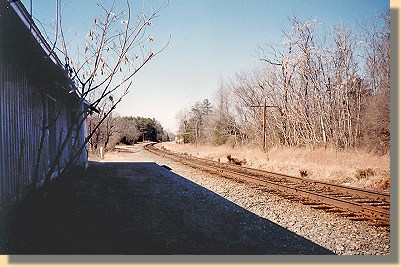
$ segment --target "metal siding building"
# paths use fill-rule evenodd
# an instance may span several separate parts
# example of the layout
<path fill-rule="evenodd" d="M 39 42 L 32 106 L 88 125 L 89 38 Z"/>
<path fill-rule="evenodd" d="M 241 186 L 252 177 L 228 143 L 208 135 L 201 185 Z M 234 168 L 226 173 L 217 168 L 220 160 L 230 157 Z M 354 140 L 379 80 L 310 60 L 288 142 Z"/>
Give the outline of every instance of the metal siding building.
<path fill-rule="evenodd" d="M 25 9 L 19 2 L 10 3 L 5 0 L 0 0 L 0 207 L 23 192 L 29 187 L 39 186 L 43 183 L 44 175 L 49 169 L 49 164 L 55 157 L 57 147 L 66 136 L 67 129 L 73 124 L 77 125 L 72 116 L 80 99 L 78 95 L 69 93 L 73 85 L 58 58 L 50 53 L 51 49 L 42 36 Z M 86 127 L 85 122 L 69 140 L 55 171 L 55 177 L 70 158 L 72 150 L 85 139 Z M 87 154 L 85 149 L 79 158 L 79 163 L 87 163 Z M 50 124 L 47 130 L 43 131 L 43 123 L 51 121 L 56 119 L 56 123 Z M 80 105 L 78 109 L 83 112 L 84 106 Z M 38 179 L 34 179 L 36 171 Z M 73 145 L 76 137 L 77 142 Z M 42 142 L 42 149 L 39 148 Z"/>

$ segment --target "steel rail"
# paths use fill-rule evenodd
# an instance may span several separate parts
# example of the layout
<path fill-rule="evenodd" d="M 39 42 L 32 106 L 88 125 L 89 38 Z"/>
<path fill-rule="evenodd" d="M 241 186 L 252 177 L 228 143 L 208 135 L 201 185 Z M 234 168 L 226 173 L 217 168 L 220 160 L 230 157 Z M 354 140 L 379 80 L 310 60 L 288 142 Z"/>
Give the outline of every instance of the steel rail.
<path fill-rule="evenodd" d="M 174 153 L 170 151 L 158 149 L 151 144 L 145 146 L 145 149 L 158 155 L 163 156 L 201 170 L 228 178 L 253 183 L 263 187 L 268 190 L 279 192 L 290 198 L 297 199 L 315 208 L 326 209 L 324 210 L 345 214 L 356 220 L 370 220 L 377 221 L 376 225 L 381 226 L 389 226 L 390 216 L 389 206 L 390 204 L 390 199 L 389 195 L 383 193 L 362 189 L 331 184 L 329 183 L 316 181 L 309 179 L 294 177 L 251 168 L 226 164 L 190 156 Z M 320 186 L 324 189 L 311 190 L 311 186 L 315 187 Z M 377 204 L 376 206 L 371 204 Z"/>
<path fill-rule="evenodd" d="M 267 171 L 253 168 L 233 165 L 226 164 L 200 158 L 192 157 L 207 164 L 212 164 L 217 167 L 224 166 L 224 168 L 230 169 L 234 171 L 238 171 L 249 174 L 254 175 L 267 177 L 271 176 L 275 179 L 284 179 L 290 182 L 301 183 L 305 183 L 312 184 L 315 186 L 319 186 L 329 188 L 334 191 L 345 192 L 351 196 L 356 199 L 361 198 L 359 199 L 367 198 L 371 199 L 375 201 L 380 201 L 390 203 L 390 195 L 388 194 L 360 188 L 353 187 L 334 184 L 305 178 L 296 177 Z M 164 152 L 162 153 L 167 153 L 171 155 L 182 156 L 169 151 L 160 150 Z M 185 158 L 189 159 L 187 155 Z"/>

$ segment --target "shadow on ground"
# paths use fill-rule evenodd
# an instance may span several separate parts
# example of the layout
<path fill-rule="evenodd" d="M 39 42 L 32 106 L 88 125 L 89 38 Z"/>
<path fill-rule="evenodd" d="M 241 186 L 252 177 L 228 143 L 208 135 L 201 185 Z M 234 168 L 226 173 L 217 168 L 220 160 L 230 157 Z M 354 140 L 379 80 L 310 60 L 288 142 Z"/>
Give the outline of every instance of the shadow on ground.
<path fill-rule="evenodd" d="M 92 255 L 104 254 L 111 255 L 184 255 L 188 254 L 207 255 L 237 255 L 328 254 L 332 252 L 306 239 L 248 211 L 207 189 L 196 184 L 154 163 L 102 163 L 92 162 L 87 170 L 75 170 L 69 175 L 61 178 L 42 189 L 30 195 L 2 220 L 0 231 L 0 253 L 11 255 L 31 254 L 52 255 L 57 254 Z"/>

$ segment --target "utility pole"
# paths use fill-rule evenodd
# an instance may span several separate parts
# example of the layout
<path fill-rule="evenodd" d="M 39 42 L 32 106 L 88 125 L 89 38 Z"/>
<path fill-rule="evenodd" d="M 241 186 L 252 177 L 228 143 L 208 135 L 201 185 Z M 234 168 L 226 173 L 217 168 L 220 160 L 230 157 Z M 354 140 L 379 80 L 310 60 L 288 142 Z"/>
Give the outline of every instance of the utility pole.
<path fill-rule="evenodd" d="M 267 107 L 277 107 L 279 106 L 275 106 L 267 105 L 266 102 L 266 98 L 264 98 L 264 102 L 263 106 L 259 105 L 253 105 L 249 107 L 263 107 L 263 147 L 262 147 L 265 152 L 266 146 L 267 137 L 266 132 L 266 127 Z"/>

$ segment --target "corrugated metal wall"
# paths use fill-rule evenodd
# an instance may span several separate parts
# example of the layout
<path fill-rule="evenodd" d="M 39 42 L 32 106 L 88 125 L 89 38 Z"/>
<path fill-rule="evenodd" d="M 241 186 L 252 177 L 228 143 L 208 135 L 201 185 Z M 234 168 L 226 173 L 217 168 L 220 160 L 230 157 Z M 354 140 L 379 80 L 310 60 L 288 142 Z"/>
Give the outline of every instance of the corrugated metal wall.
<path fill-rule="evenodd" d="M 26 26 L 7 1 L 0 1 L 0 211 L 3 204 L 14 198 L 21 192 L 25 192 L 28 186 L 34 188 L 40 181 L 48 170 L 51 157 L 55 150 L 53 146 L 59 146 L 61 140 L 65 139 L 67 131 L 72 122 L 71 118 L 72 110 L 78 101 L 77 95 L 68 94 L 71 82 L 65 74 L 61 67 L 52 60 Z M 42 134 L 42 118 L 46 119 L 61 111 L 54 127 Z M 72 139 L 68 144 L 55 171 L 61 170 L 70 157 Z M 38 172 L 39 181 L 34 180 L 35 166 L 37 161 L 42 135 L 45 137 L 41 151 Z M 81 128 L 76 136 L 83 141 L 85 129 Z M 81 158 L 81 163 L 87 161 L 86 152 Z M 53 105 L 53 114 L 48 110 Z M 52 149 L 48 146 L 52 143 Z"/>
<path fill-rule="evenodd" d="M 2 61 L 0 67 L 0 116 L 1 120 L 0 133 L 0 179 L 1 183 L 0 187 L 1 203 L 13 196 L 19 191 L 23 190 L 27 186 L 32 184 L 34 165 L 40 138 L 40 119 L 42 115 L 41 100 L 36 88 L 29 86 L 27 75 L 12 64 Z"/>
<path fill-rule="evenodd" d="M 36 183 L 40 183 L 40 181 L 34 181 L 34 173 L 36 160 L 37 160 L 42 132 L 42 118 L 48 118 L 47 109 L 49 96 L 46 92 L 46 87 L 48 83 L 41 84 L 35 80 L 25 71 L 15 64 L 7 63 L 3 60 L 0 60 L 0 204 L 7 202 L 8 199 L 15 197 L 18 193 L 26 191 L 26 187 L 35 187 Z M 52 146 L 58 146 L 61 141 L 66 137 L 66 132 L 70 125 L 70 121 L 68 107 L 64 99 L 52 98 L 56 100 L 56 113 L 61 110 L 54 128 L 55 140 L 55 144 L 52 140 Z M 44 146 L 43 146 L 39 168 L 39 176 L 42 180 L 48 169 L 50 161 L 49 150 L 50 139 L 49 136 L 50 132 L 48 129 L 45 134 Z M 65 162 L 69 160 L 72 140 L 64 151 L 59 165 L 56 171 L 60 170 L 65 166 Z M 80 138 L 84 137 L 79 133 Z"/>

